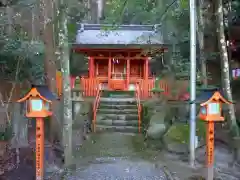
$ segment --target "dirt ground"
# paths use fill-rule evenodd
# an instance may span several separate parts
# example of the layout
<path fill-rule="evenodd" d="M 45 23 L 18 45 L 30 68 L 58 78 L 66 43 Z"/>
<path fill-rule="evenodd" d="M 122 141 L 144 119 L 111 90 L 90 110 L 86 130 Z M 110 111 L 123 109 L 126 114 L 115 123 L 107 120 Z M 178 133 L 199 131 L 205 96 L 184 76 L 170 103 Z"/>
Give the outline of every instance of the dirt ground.
<path fill-rule="evenodd" d="M 4 166 L 5 173 L 1 176 L 0 175 L 0 180 L 34 180 L 35 178 L 34 158 L 34 157 L 32 148 L 22 148 L 24 149 L 20 149 L 20 157 L 19 155 L 20 162 L 17 166 L 16 161 L 16 153 L 13 151 L 11 151 L 11 158 L 9 158 L 7 163 Z"/>

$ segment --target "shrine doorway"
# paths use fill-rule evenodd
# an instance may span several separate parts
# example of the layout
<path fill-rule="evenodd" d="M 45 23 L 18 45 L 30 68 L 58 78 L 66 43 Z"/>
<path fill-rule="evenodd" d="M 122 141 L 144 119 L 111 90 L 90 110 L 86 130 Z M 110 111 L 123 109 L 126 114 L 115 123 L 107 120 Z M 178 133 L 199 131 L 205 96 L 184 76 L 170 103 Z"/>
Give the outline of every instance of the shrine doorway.
<path fill-rule="evenodd" d="M 120 59 L 112 58 L 112 67 L 111 71 L 112 77 L 110 78 L 115 79 L 126 79 L 126 68 L 127 64 L 125 59 Z"/>

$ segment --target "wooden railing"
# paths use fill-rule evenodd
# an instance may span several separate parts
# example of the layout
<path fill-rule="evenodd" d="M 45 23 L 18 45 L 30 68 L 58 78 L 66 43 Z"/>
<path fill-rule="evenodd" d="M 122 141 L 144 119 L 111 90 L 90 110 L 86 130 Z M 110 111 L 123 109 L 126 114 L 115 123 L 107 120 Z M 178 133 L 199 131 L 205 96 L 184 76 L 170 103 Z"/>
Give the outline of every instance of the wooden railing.
<path fill-rule="evenodd" d="M 137 103 L 138 115 L 138 132 L 141 133 L 141 108 L 140 93 L 140 88 L 138 84 L 136 84 L 135 87 L 135 94 Z"/>
<path fill-rule="evenodd" d="M 83 90 L 83 96 L 86 97 L 86 96 L 95 97 L 97 94 L 97 89 L 100 87 L 98 87 L 100 83 L 97 78 L 81 78 L 81 87 Z"/>
<path fill-rule="evenodd" d="M 151 91 L 155 86 L 155 80 L 153 79 L 149 79 L 147 80 L 143 80 L 139 81 L 140 93 L 140 98 L 143 99 L 152 97 L 152 93 Z M 164 80 L 161 80 L 159 83 L 159 87 L 164 90 L 163 95 L 168 96 L 170 95 L 170 92 L 168 82 Z"/>
<path fill-rule="evenodd" d="M 101 93 L 101 86 L 98 86 L 97 88 L 97 92 L 93 107 L 93 122 L 92 120 L 93 128 L 93 132 L 96 132 L 96 122 L 97 118 L 96 120 L 97 116 L 97 111 L 99 106 Z"/>
<path fill-rule="evenodd" d="M 81 87 L 83 91 L 83 95 L 84 97 L 88 96 L 87 97 L 91 96 L 92 97 L 96 97 L 97 93 L 97 87 L 98 87 L 100 83 L 99 79 L 95 78 L 81 78 Z M 142 80 L 138 81 L 139 85 L 140 92 L 139 93 L 140 99 L 150 98 L 152 95 L 152 94 L 151 90 L 154 88 L 155 84 L 155 80 L 153 79 L 149 79 L 147 80 Z M 165 81 L 163 80 L 158 83 L 160 83 L 159 86 L 160 88 L 164 89 L 163 95 L 169 96 L 170 92 L 169 90 L 168 83 Z"/>
<path fill-rule="evenodd" d="M 100 83 L 103 82 L 101 78 L 94 78 L 82 77 L 80 81 L 81 87 L 83 97 L 96 97 L 97 93 L 97 90 L 96 90 Z M 152 92 L 150 91 L 154 88 L 155 84 L 155 80 L 154 78 L 150 78 L 146 80 L 142 79 L 142 80 L 137 79 L 134 81 L 139 83 L 140 90 L 139 95 L 141 99 L 146 99 L 152 97 Z M 162 94 L 166 96 L 170 96 L 171 92 L 170 94 L 169 84 L 167 81 L 163 80 L 162 79 L 159 83 L 159 87 L 165 90 L 164 91 Z M 57 81 L 57 87 L 59 96 L 60 95 L 62 91 L 62 85 L 60 77 L 59 77 Z M 73 84 L 75 83 L 73 82 L 72 82 Z M 106 80 L 108 79 L 103 79 Z"/>

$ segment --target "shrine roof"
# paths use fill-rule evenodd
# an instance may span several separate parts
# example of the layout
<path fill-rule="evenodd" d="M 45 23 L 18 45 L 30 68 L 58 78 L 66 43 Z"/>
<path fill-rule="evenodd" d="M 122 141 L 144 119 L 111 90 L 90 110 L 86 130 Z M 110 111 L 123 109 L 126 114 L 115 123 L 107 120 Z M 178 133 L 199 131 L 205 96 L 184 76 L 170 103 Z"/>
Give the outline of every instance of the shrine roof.
<path fill-rule="evenodd" d="M 95 48 L 96 47 L 100 48 L 107 47 L 111 48 L 115 46 L 120 47 L 127 47 L 131 46 L 131 47 L 154 46 L 160 46 L 164 45 L 163 41 L 163 37 L 161 32 L 159 26 L 155 25 L 122 25 L 115 27 L 111 25 L 105 24 L 101 25 L 99 24 L 79 24 L 77 33 L 75 46 L 86 47 L 86 46 Z"/>

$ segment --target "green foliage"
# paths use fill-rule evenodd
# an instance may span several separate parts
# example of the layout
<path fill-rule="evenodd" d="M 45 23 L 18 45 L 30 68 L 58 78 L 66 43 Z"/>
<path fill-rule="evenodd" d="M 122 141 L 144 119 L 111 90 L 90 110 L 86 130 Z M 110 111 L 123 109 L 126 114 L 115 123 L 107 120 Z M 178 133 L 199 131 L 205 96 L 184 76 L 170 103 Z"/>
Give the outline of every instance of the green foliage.
<path fill-rule="evenodd" d="M 74 42 L 76 37 L 77 28 L 77 24 L 75 22 L 73 23 L 69 23 L 68 26 L 68 31 L 69 35 L 68 33 L 69 37 L 67 38 L 69 38 L 69 42 Z"/>
<path fill-rule="evenodd" d="M 44 49 L 42 44 L 37 42 L 33 42 L 21 41 L 17 39 L 9 39 L 9 40 L 5 42 L 5 43 L 0 50 L 0 63 L 2 68 L 0 70 L 0 74 L 1 78 L 6 79 L 10 81 L 21 81 L 25 79 L 38 79 L 43 77 L 43 58 L 42 54 Z M 17 72 L 15 71 L 19 71 L 18 75 L 16 74 Z"/>
<path fill-rule="evenodd" d="M 75 76 L 79 76 L 79 75 L 87 73 L 88 65 L 88 61 L 87 57 L 84 56 L 84 55 L 77 53 L 73 53 L 71 54 L 70 63 L 70 68 L 71 74 Z"/>

